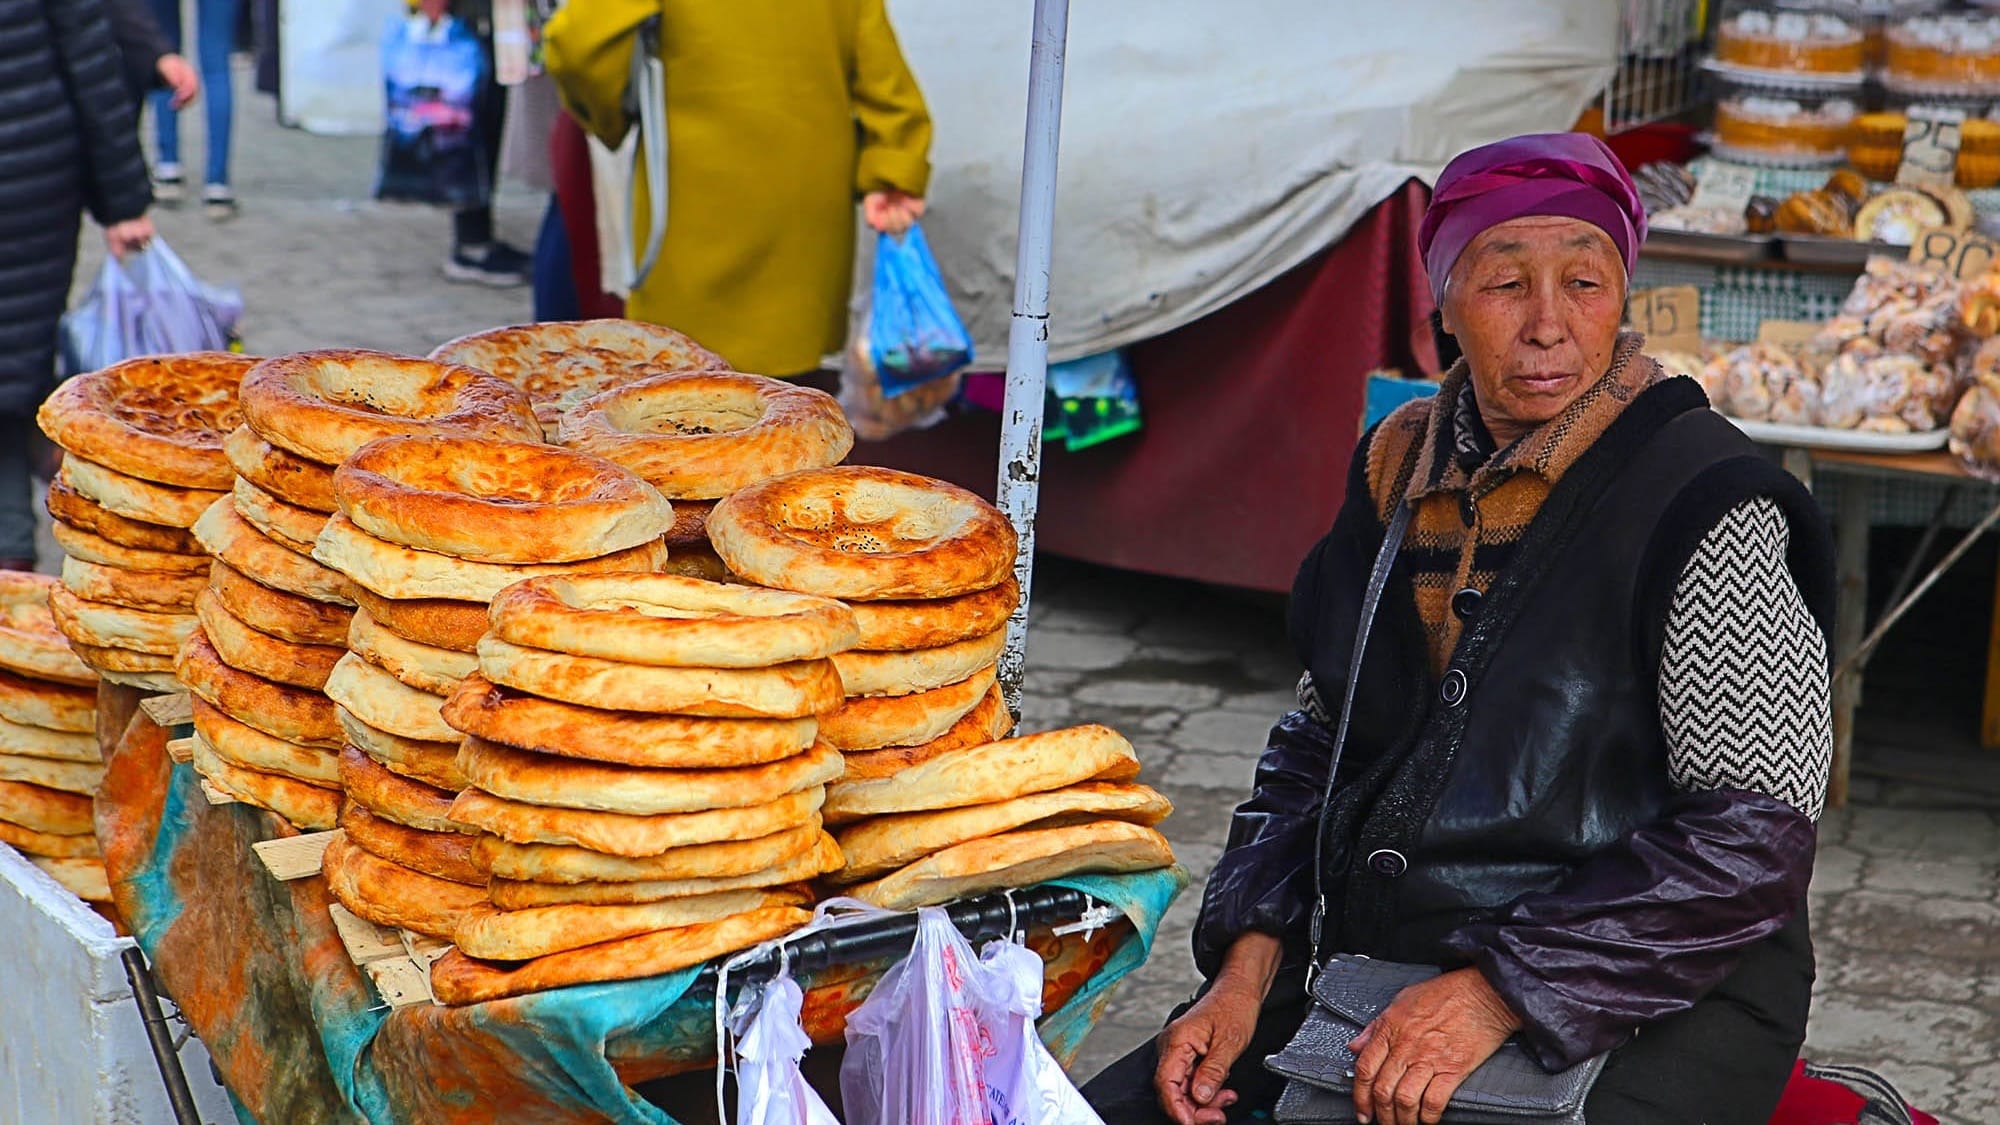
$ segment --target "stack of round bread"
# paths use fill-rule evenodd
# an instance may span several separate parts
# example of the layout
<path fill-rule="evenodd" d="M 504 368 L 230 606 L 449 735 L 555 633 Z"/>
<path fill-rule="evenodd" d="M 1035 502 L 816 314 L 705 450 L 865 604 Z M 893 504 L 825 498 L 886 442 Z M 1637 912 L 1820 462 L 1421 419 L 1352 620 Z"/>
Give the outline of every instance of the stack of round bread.
<path fill-rule="evenodd" d="M 444 709 L 446 720 L 465 734 L 458 765 L 471 784 L 452 804 L 451 819 L 481 833 L 474 856 L 490 876 L 491 905 L 459 920 L 456 949 L 433 968 L 432 991 L 444 1003 L 468 1003 L 584 981 L 613 980 L 671 971 L 788 931 L 805 921 L 810 897 L 798 884 L 842 866 L 819 815 L 827 784 L 842 773 L 841 755 L 816 738 L 816 718 L 842 701 L 838 676 L 828 657 L 853 643 L 852 614 L 832 600 L 653 573 L 533 579 L 504 590 L 491 606 L 492 631 L 479 643 L 480 676 L 466 679 Z"/>
<path fill-rule="evenodd" d="M 743 488 L 779 475 L 838 464 L 853 446 L 853 432 L 837 402 L 824 392 L 761 376 L 721 372 L 663 374 L 614 387 L 585 400 L 562 417 L 560 442 L 629 467 L 674 501 L 678 521 L 668 537 L 670 573 L 728 581 L 732 577 L 710 545 L 704 524 L 717 501 Z"/>
<path fill-rule="evenodd" d="M 328 853 L 326 868 L 335 896 L 362 918 L 447 938 L 459 914 L 485 902 L 484 875 L 471 866 L 470 836 L 445 815 L 466 780 L 457 764 L 459 734 L 440 715 L 448 695 L 476 670 L 490 602 L 505 587 L 533 577 L 655 571 L 666 553 L 661 537 L 673 521 L 672 507 L 638 476 L 601 459 L 534 441 L 445 435 L 389 437 L 369 443 L 344 461 L 333 478 L 337 514 L 320 534 L 315 555 L 351 581 L 357 601 L 346 644 L 325 685 L 346 740 L 339 772 L 348 797 L 346 846 Z"/>
<path fill-rule="evenodd" d="M 477 371 L 371 352 L 331 351 L 293 354 L 256 364 L 242 381 L 243 425 L 228 435 L 225 452 L 236 473 L 231 492 L 204 511 L 194 531 L 217 560 L 197 604 L 201 625 L 183 647 L 177 671 L 195 699 L 195 766 L 218 789 L 275 812 L 301 828 L 331 829 L 339 814 L 341 779 L 338 756 L 347 739 L 325 689 L 346 648 L 355 595 L 345 575 L 313 559 L 316 542 L 335 511 L 333 469 L 354 450 L 376 438 L 452 426 L 501 437 L 536 434 L 524 396 L 502 381 Z"/>
<path fill-rule="evenodd" d="M 110 895 L 93 828 L 92 799 L 105 771 L 95 731 L 96 674 L 79 660 L 52 618 L 47 599 L 56 586 L 52 578 L 23 572 L 0 572 L 0 843 L 13 846 L 79 896 L 94 903 L 109 903 Z"/>
<path fill-rule="evenodd" d="M 209 568 L 209 557 L 191 527 L 212 503 L 226 496 L 234 475 L 223 451 L 224 436 L 239 423 L 237 384 L 255 360 L 224 353 L 136 358 L 68 380 L 44 401 L 37 415 L 42 429 L 66 454 L 46 497 L 56 539 L 64 552 L 63 585 L 49 597 L 57 622 L 83 661 L 113 681 L 155 691 L 174 691 L 174 656 L 195 625 L 198 599 Z"/>
<path fill-rule="evenodd" d="M 470 366 L 507 380 L 528 394 L 548 441 L 556 441 L 561 415 L 585 399 L 610 388 L 647 376 L 686 371 L 729 371 L 729 363 L 679 332 L 660 326 L 619 318 L 570 322 L 548 322 L 499 328 L 464 336 L 437 347 L 429 357 L 436 361 Z"/>

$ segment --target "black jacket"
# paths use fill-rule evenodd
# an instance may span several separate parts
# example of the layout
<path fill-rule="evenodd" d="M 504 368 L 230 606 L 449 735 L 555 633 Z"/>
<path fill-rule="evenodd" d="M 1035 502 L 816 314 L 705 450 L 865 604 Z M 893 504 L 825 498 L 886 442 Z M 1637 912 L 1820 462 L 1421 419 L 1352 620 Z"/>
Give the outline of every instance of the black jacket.
<path fill-rule="evenodd" d="M 134 101 L 140 101 L 148 91 L 165 87 L 158 71 L 158 63 L 163 56 L 174 53 L 175 49 L 144 0 L 106 0 L 107 13 L 123 64 L 126 85 Z"/>
<path fill-rule="evenodd" d="M 101 225 L 142 217 L 151 203 L 150 185 L 137 134 L 136 114 L 103 0 L 0 0 L 0 414 L 24 414 L 38 402 L 52 380 L 57 326 L 71 283 L 82 212 L 87 209 Z"/>
<path fill-rule="evenodd" d="M 1831 569 L 1825 526 L 1802 489 L 1710 410 L 1689 379 L 1672 379 L 1642 394 L 1556 487 L 1467 628 L 1443 680 L 1430 674 L 1405 566 L 1393 570 L 1360 673 L 1353 723 L 1327 823 L 1328 916 L 1322 954 L 1341 951 L 1444 965 L 1476 964 L 1525 1022 L 1524 1040 L 1549 1065 L 1565 1064 L 1620 1044 L 1632 1030 L 1716 995 L 1765 1009 L 1773 1024 L 1802 1036 L 1812 968 L 1800 912 L 1815 839 L 1811 820 L 1772 797 L 1736 790 L 1677 795 L 1668 784 L 1655 686 L 1665 618 L 1676 578 L 1706 532 L 1737 504 L 1760 494 L 1778 500 L 1793 527 L 1792 571 L 1824 630 L 1830 621 Z M 1230 941 L 1248 929 L 1281 935 L 1298 955 L 1314 900 L 1313 851 L 1331 741 L 1323 724 L 1297 713 L 1275 727 L 1250 800 L 1237 810 L 1227 851 L 1210 877 L 1195 941 L 1198 963 L 1211 972 Z M 1338 713 L 1362 589 L 1384 530 L 1369 496 L 1360 452 L 1342 515 L 1301 567 L 1292 608 L 1292 634 L 1328 712 Z M 1721 987 L 1748 959 L 1757 961 L 1763 996 Z"/>

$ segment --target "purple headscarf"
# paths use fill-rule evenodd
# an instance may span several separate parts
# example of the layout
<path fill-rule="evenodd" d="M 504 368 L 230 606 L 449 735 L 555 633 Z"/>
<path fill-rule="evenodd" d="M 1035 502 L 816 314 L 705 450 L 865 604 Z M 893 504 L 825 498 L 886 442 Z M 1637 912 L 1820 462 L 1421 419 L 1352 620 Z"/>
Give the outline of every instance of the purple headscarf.
<path fill-rule="evenodd" d="M 1527 216 L 1560 216 L 1586 221 L 1606 231 L 1621 254 L 1629 277 L 1647 230 L 1645 211 L 1630 175 L 1602 140 L 1581 132 L 1523 135 L 1472 149 L 1453 159 L 1439 177 L 1419 232 L 1419 248 L 1424 258 L 1434 297 L 1442 302 L 1447 276 L 1467 246 L 1482 232 L 1500 223 Z"/>

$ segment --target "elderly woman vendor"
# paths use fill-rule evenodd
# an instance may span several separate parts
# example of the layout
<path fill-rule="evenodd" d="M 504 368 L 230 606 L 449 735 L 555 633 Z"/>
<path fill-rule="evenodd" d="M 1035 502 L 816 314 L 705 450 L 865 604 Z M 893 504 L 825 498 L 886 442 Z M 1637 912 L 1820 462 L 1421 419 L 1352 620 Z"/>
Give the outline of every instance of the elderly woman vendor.
<path fill-rule="evenodd" d="M 1645 218 L 1630 178 L 1599 140 L 1567 134 L 1519 137 L 1461 154 L 1441 175 L 1419 238 L 1444 325 L 1464 354 L 1430 400 L 1407 404 L 1368 435 L 1353 459 L 1344 505 L 1297 575 L 1288 626 L 1303 665 L 1298 709 L 1278 721 L 1206 890 L 1194 946 L 1207 986 L 1151 1043 L 1103 1072 L 1085 1091 L 1108 1122 L 1222 1123 L 1270 1108 L 1282 1084 L 1261 1063 L 1289 1040 L 1306 1010 L 1302 971 L 1316 902 L 1325 909 L 1322 950 L 1440 966 L 1443 974 L 1405 989 L 1355 1041 L 1355 1112 L 1361 1122 L 1436 1122 L 1461 1080 L 1513 1036 L 1548 1070 L 1611 1053 L 1584 1107 L 1587 1120 L 1611 1125 L 1764 1123 L 1777 1103 L 1803 1038 L 1814 969 L 1804 906 L 1831 752 L 1827 650 L 1831 592 L 1828 534 L 1809 496 L 1712 410 L 1692 380 L 1668 377 L 1619 326 Z M 1366 586 L 1388 528 L 1404 504 L 1410 516 L 1357 671 L 1350 664 Z M 1331 790 L 1326 776 L 1350 675 L 1357 677 L 1348 736 Z"/>

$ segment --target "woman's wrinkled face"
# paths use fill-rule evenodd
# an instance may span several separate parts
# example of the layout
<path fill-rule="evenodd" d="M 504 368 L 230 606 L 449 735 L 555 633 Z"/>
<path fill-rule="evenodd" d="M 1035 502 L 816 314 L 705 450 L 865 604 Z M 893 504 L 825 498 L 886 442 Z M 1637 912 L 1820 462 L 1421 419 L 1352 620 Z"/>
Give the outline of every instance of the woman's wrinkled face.
<path fill-rule="evenodd" d="M 1502 446 L 1557 415 L 1608 370 L 1623 319 L 1627 282 L 1623 261 L 1610 237 L 1594 224 L 1564 217 L 1529 217 L 1501 223 L 1481 233 L 1462 254 L 1450 275 L 1442 311 L 1444 329 L 1456 337 L 1468 364 L 1482 420 Z"/>

